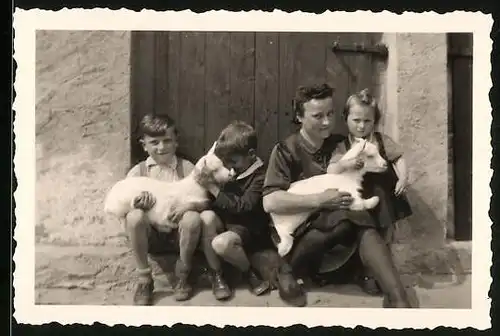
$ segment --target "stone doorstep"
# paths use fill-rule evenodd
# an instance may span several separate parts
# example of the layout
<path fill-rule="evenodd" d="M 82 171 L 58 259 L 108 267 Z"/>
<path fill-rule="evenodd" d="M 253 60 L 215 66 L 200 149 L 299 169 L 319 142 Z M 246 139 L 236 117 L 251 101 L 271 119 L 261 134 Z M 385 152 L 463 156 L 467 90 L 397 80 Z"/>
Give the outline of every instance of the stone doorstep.
<path fill-rule="evenodd" d="M 472 262 L 472 241 L 467 241 L 459 242 L 453 241 L 442 247 L 429 248 L 425 253 L 417 253 L 411 250 L 411 243 L 394 244 L 392 250 L 393 256 L 398 269 L 404 273 L 412 273 L 416 272 L 425 273 L 433 273 L 446 274 L 451 270 L 443 268 L 442 262 L 451 259 L 447 257 L 455 251 L 464 273 L 471 274 Z M 66 246 L 44 245 L 37 245 L 35 251 L 55 256 L 86 255 L 99 257 L 113 259 L 117 256 L 126 254 L 130 252 L 129 247 L 103 246 Z M 443 260 L 442 256 L 448 256 Z"/>
<path fill-rule="evenodd" d="M 416 273 L 431 274 L 449 274 L 453 273 L 460 274 L 470 274 L 472 266 L 472 241 L 467 241 L 461 242 L 451 241 L 442 246 L 433 246 L 421 248 L 416 247 L 411 243 L 394 244 L 392 248 L 392 253 L 396 264 L 400 272 L 408 274 Z"/>
<path fill-rule="evenodd" d="M 415 284 L 424 274 L 430 284 L 439 276 L 447 278 L 454 271 L 458 277 L 471 273 L 471 242 L 451 242 L 442 247 L 428 248 L 422 253 L 415 253 L 410 244 L 398 244 L 393 246 L 393 257 L 402 277 Z M 111 265 L 111 269 L 100 278 L 105 277 L 104 282 L 109 283 L 115 281 L 122 282 L 127 279 L 121 279 L 125 273 L 133 277 L 133 260 L 129 248 L 125 247 L 95 246 L 67 247 L 44 245 L 37 245 L 36 250 L 36 255 L 45 255 L 43 259 L 52 261 L 62 258 L 70 259 L 75 258 L 84 259 L 93 263 L 95 259 L 100 265 Z M 176 258 L 172 255 L 153 259 L 153 274 L 158 275 L 167 270 L 172 271 Z M 59 267 L 55 272 L 45 269 L 45 275 L 52 278 L 51 273 L 57 273 L 60 278 L 77 278 L 78 269 L 72 272 L 64 268 Z M 201 283 L 209 284 L 202 256 L 199 261 L 194 273 L 199 275 L 206 274 L 200 278 Z M 172 279 L 167 275 L 167 279 L 163 279 L 170 283 Z M 231 272 L 236 280 L 240 277 Z M 267 265 L 272 265 L 275 261 L 269 261 Z M 39 274 L 39 265 L 37 265 L 37 278 Z M 67 277 L 60 273 L 67 272 Z M 97 283 L 102 282 L 96 279 Z"/>

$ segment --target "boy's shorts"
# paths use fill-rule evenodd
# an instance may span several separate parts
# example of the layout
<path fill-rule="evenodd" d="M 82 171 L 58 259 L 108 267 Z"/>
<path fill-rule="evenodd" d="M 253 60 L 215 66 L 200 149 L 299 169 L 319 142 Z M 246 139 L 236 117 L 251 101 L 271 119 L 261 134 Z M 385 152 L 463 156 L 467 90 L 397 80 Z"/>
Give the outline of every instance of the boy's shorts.
<path fill-rule="evenodd" d="M 173 230 L 168 233 L 160 231 L 153 226 L 151 226 L 149 231 L 148 238 L 148 253 L 155 255 L 171 253 L 180 253 L 179 244 L 179 230 Z"/>
<path fill-rule="evenodd" d="M 267 248 L 272 247 L 272 242 L 269 237 L 267 237 L 263 234 L 251 233 L 249 229 L 243 225 L 237 224 L 226 224 L 226 230 L 236 233 L 241 238 L 243 247 L 246 252 L 249 253 L 255 252 Z"/>

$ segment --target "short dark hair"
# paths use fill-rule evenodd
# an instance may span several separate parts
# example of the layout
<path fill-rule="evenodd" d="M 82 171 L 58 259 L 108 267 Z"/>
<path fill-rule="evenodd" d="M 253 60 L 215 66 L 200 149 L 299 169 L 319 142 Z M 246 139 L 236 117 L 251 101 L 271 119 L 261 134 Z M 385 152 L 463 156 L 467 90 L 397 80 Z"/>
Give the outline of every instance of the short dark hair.
<path fill-rule="evenodd" d="M 176 130 L 174 121 L 169 116 L 165 115 L 146 114 L 141 120 L 139 126 L 139 135 L 141 138 L 145 135 L 151 136 L 153 137 L 158 136 L 162 136 L 166 134 L 167 130 L 173 127 L 176 135 L 177 135 L 177 130 Z"/>
<path fill-rule="evenodd" d="M 317 84 L 306 86 L 300 86 L 297 88 L 293 102 L 294 116 L 294 122 L 299 124 L 297 117 L 304 117 L 304 104 L 309 101 L 313 99 L 323 99 L 328 98 L 333 96 L 334 90 L 330 85 L 325 83 L 323 84 Z"/>
<path fill-rule="evenodd" d="M 377 125 L 381 118 L 381 112 L 379 108 L 377 100 L 374 98 L 369 89 L 366 88 L 356 93 L 349 96 L 342 112 L 342 116 L 345 121 L 347 120 L 350 110 L 353 105 L 357 104 L 361 106 L 367 106 L 373 108 L 374 112 L 374 124 Z"/>
<path fill-rule="evenodd" d="M 222 130 L 217 140 L 217 143 L 214 152 L 218 157 L 224 160 L 234 155 L 248 155 L 249 151 L 257 149 L 257 137 L 254 127 L 243 121 L 233 121 Z"/>

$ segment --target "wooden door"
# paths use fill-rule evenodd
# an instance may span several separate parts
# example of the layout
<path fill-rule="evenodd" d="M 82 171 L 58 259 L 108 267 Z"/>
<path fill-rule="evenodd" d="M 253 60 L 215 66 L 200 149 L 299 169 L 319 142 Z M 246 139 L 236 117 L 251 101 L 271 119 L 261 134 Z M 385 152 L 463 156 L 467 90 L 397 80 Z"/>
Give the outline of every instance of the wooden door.
<path fill-rule="evenodd" d="M 339 115 L 349 94 L 367 87 L 373 89 L 375 62 L 371 53 L 340 49 L 333 53 L 332 48 L 334 41 L 346 46 L 358 45 L 369 46 L 379 40 L 381 34 L 351 33 L 226 32 L 133 32 L 131 56 L 131 123 L 132 127 L 131 160 L 132 165 L 145 157 L 136 140 L 138 122 L 145 113 L 167 114 L 175 120 L 180 134 L 180 151 L 193 161 L 202 155 L 216 139 L 221 129 L 232 120 L 239 119 L 250 123 L 255 127 L 259 137 L 258 153 L 264 160 L 268 158 L 272 148 L 278 140 L 283 139 L 294 130 L 292 104 L 294 93 L 298 86 L 326 82 L 335 87 L 334 104 L 339 116 L 337 132 L 346 132 Z"/>

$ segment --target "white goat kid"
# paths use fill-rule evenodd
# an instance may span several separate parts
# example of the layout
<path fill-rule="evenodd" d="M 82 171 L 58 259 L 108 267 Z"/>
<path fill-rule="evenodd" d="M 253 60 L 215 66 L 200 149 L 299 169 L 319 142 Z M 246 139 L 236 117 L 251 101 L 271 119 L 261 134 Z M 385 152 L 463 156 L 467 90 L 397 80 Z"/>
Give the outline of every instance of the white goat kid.
<path fill-rule="evenodd" d="M 146 212 L 147 219 L 168 231 L 168 230 L 177 228 L 178 225 L 169 220 L 169 215 L 171 211 L 181 204 L 186 205 L 208 205 L 209 200 L 207 189 L 211 186 L 219 186 L 225 183 L 234 177 L 234 170 L 230 170 L 225 167 L 222 162 L 213 152 L 215 144 L 207 154 L 200 159 L 196 164 L 192 172 L 184 178 L 175 182 L 165 182 L 147 177 L 132 177 L 126 178 L 116 183 L 107 194 L 105 201 L 104 208 L 105 212 L 122 219 L 134 208 L 134 198 L 144 191 L 150 192 L 155 197 L 156 201 L 153 207 Z"/>
<path fill-rule="evenodd" d="M 364 164 L 363 168 L 357 170 L 351 169 L 340 174 L 328 173 L 319 175 L 292 183 L 288 191 L 293 194 L 306 195 L 320 193 L 328 189 L 337 189 L 342 192 L 347 192 L 351 194 L 354 199 L 349 210 L 358 211 L 375 208 L 380 199 L 376 196 L 364 200 L 361 196 L 363 175 L 367 172 L 384 172 L 387 168 L 387 162 L 380 156 L 377 146 L 363 139 L 359 139 L 352 147 L 340 160 L 348 160 L 353 159 L 359 156 L 364 159 Z M 279 254 L 283 256 L 289 253 L 293 245 L 294 240 L 292 234 L 301 224 L 303 224 L 314 211 L 309 211 L 292 214 L 282 214 L 270 213 L 273 223 L 280 238 L 280 241 L 277 246 Z"/>

